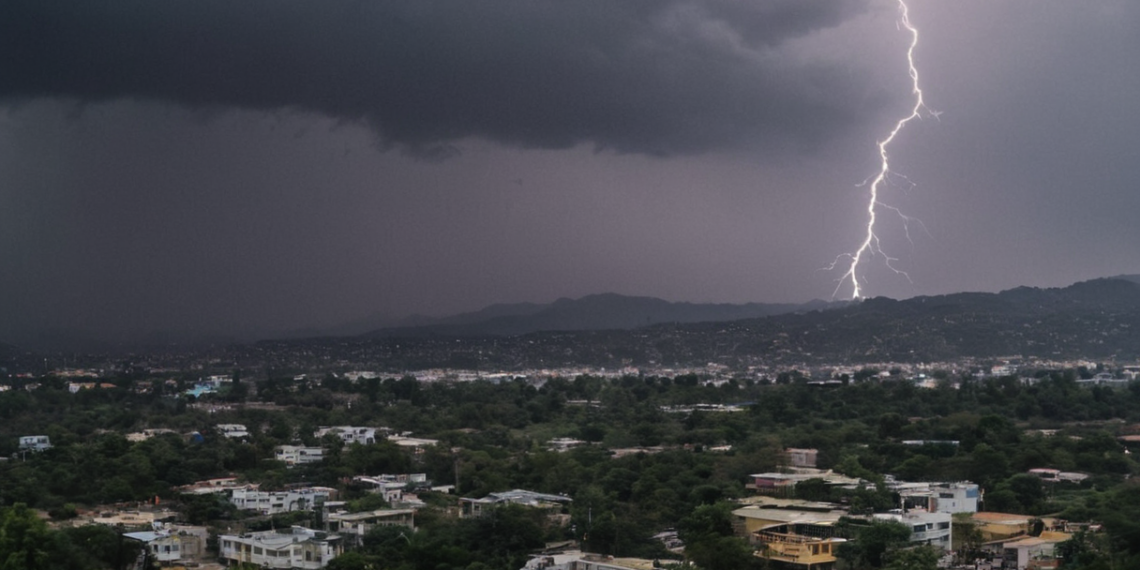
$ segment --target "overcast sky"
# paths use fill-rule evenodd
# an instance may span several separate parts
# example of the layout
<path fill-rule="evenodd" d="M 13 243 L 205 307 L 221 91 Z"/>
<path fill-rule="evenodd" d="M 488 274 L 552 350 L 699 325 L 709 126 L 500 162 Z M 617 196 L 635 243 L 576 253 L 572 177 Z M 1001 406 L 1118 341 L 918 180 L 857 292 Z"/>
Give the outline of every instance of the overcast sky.
<path fill-rule="evenodd" d="M 306 326 L 328 326 L 369 315 L 450 314 L 500 302 L 539 302 L 608 291 L 694 302 L 796 302 L 832 297 L 842 272 L 820 270 L 859 244 L 866 221 L 866 179 L 879 169 L 875 144 L 912 105 L 905 55 L 910 39 L 892 0 L 405 0 L 114 0 L 9 0 L 0 4 L 0 339 L 18 342 L 43 330 L 76 330 L 118 338 L 144 337 L 154 331 L 263 335 Z M 1140 270 L 1140 1 L 1106 0 L 1090 3 L 1032 0 L 911 0 L 910 21 L 921 31 L 915 59 L 929 112 L 907 126 L 890 149 L 894 176 L 880 199 L 918 221 L 908 224 L 886 207 L 878 209 L 881 244 L 909 280 L 870 258 L 859 269 L 864 295 L 895 297 L 1065 284 Z"/>

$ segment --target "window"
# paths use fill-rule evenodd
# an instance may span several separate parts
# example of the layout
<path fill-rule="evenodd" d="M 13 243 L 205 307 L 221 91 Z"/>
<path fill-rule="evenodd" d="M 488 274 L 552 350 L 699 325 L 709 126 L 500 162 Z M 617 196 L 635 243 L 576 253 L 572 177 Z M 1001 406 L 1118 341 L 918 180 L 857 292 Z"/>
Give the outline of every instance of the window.
<path fill-rule="evenodd" d="M 939 523 L 938 524 L 938 529 L 943 530 L 950 528 L 951 523 L 947 522 L 941 522 Z"/>

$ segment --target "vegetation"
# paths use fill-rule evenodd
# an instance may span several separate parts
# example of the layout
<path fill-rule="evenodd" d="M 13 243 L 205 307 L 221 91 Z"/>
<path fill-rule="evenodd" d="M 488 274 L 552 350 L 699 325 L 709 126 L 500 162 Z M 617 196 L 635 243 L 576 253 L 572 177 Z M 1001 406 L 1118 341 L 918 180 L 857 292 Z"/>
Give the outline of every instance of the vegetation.
<path fill-rule="evenodd" d="M 519 488 L 570 496 L 566 526 L 553 523 L 540 511 L 511 507 L 474 520 L 448 516 L 455 497 L 425 492 L 430 507 L 417 514 L 417 532 L 382 528 L 365 537 L 363 548 L 337 559 L 335 568 L 519 568 L 528 552 L 548 541 L 576 538 L 589 550 L 623 556 L 677 558 L 651 535 L 675 527 L 688 545 L 689 560 L 706 570 L 755 565 L 746 543 L 732 535 L 729 501 L 746 495 L 748 475 L 778 468 L 784 447 L 816 447 L 820 466 L 869 480 L 864 489 L 838 491 L 808 481 L 796 491 L 805 499 L 845 501 L 855 513 L 882 510 L 897 503 L 882 483 L 884 473 L 912 480 L 974 480 L 984 488 L 986 509 L 1104 522 L 1105 535 L 1083 535 L 1068 546 L 1071 566 L 1093 568 L 1107 560 L 1121 568 L 1140 565 L 1140 485 L 1128 479 L 1139 467 L 1116 438 L 1125 425 L 1140 422 L 1140 382 L 1123 388 L 1083 387 L 1076 382 L 1082 371 L 1040 371 L 1036 384 L 1026 385 L 1014 377 L 978 379 L 943 375 L 937 388 L 923 390 L 904 380 L 877 381 L 870 372 L 829 388 L 810 384 L 804 375 L 789 371 L 770 384 L 736 380 L 713 386 L 697 376 L 550 379 L 539 388 L 520 380 L 422 384 L 410 378 L 350 382 L 336 377 L 295 380 L 291 374 L 241 382 L 243 393 L 276 405 L 210 409 L 190 405 L 171 388 L 164 394 L 161 379 L 127 375 L 105 379 L 117 387 L 68 392 L 62 379 L 43 378 L 38 389 L 0 392 L 0 454 L 14 457 L 0 465 L 0 567 L 111 567 L 126 554 L 99 530 L 50 530 L 28 510 L 42 508 L 62 520 L 91 505 L 155 499 L 178 506 L 191 522 L 235 520 L 243 515 L 215 496 L 181 496 L 173 487 L 233 474 L 271 490 L 302 482 L 338 487 L 355 511 L 383 505 L 344 482 L 356 474 L 424 472 L 437 484 L 454 484 L 463 497 Z M 862 529 L 843 556 L 851 567 L 926 568 L 929 553 L 896 549 L 898 538 L 886 524 Z M 338 438 L 314 439 L 316 427 L 331 425 L 383 426 L 441 440 L 418 455 L 388 442 L 343 446 Z M 271 459 L 275 444 L 325 445 L 325 461 L 291 468 Z M 1050 484 L 1025 472 L 1041 466 L 1092 474 L 1081 484 Z M 19 435 L 47 434 L 55 447 L 42 453 L 15 453 Z M 668 412 L 662 407 L 743 402 L 740 412 Z M 217 423 L 244 423 L 252 434 L 248 441 L 229 440 L 214 431 Z M 561 453 L 545 449 L 546 442 L 561 436 L 590 443 Z M 158 426 L 176 431 L 133 443 L 124 434 Z M 228 392 L 204 397 L 216 405 L 241 398 Z M 905 445 L 905 440 L 953 441 L 957 444 Z M 79 555 L 70 544 L 104 543 Z M 148 393 L 136 393 L 139 381 L 157 387 Z M 641 448 L 616 458 L 608 449 Z M 1056 435 L 1041 435 L 1039 428 L 1057 429 Z M 307 521 L 279 520 L 268 526 Z M 4 566 L 19 557 L 23 566 Z"/>

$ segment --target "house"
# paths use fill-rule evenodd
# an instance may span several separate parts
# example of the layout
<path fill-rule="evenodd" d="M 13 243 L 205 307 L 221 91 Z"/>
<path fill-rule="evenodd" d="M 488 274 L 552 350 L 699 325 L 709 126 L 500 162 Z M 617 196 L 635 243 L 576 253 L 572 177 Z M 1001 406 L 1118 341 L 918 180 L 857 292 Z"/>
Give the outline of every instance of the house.
<path fill-rule="evenodd" d="M 33 435 L 31 436 L 21 436 L 19 439 L 19 449 L 23 451 L 30 451 L 41 452 L 52 448 L 50 441 L 49 436 L 45 435 Z"/>
<path fill-rule="evenodd" d="M 150 552 L 151 558 L 163 566 L 178 564 L 194 563 L 201 559 L 205 551 L 208 534 L 206 527 L 171 525 L 167 524 L 155 528 L 155 530 L 124 533 L 124 537 L 142 542 Z"/>
<path fill-rule="evenodd" d="M 286 512 L 308 510 L 320 505 L 336 496 L 336 490 L 328 487 L 309 487 L 286 491 L 274 492 L 239 489 L 233 491 L 229 501 L 240 509 L 255 511 L 263 515 L 270 515 Z"/>
<path fill-rule="evenodd" d="M 587 443 L 584 441 L 566 437 L 561 437 L 552 439 L 547 443 L 547 449 L 558 452 L 564 452 L 575 447 L 579 447 Z"/>
<path fill-rule="evenodd" d="M 828 529 L 832 527 L 843 517 L 847 515 L 845 511 L 836 509 L 822 510 L 799 508 L 778 508 L 750 505 L 733 511 L 735 529 L 755 542 L 755 533 L 773 529 L 781 529 L 786 533 L 796 529 L 818 536 L 823 535 L 830 536 L 832 533 Z"/>
<path fill-rule="evenodd" d="M 381 494 L 387 503 L 394 504 L 403 500 L 405 491 L 410 487 L 425 487 L 430 486 L 425 473 L 417 474 L 383 474 L 375 476 L 355 476 L 351 481 L 365 488 L 370 492 Z"/>
<path fill-rule="evenodd" d="M 1060 482 L 1079 483 L 1089 477 L 1089 475 L 1076 472 L 1067 472 L 1056 469 L 1044 468 L 1035 468 L 1027 470 L 1029 474 L 1038 476 L 1044 482 L 1056 483 Z"/>
<path fill-rule="evenodd" d="M 992 512 L 976 512 L 971 515 L 972 520 L 981 534 L 983 542 L 988 542 L 1007 539 L 1028 534 L 1030 527 L 1031 516 L 1026 515 Z"/>
<path fill-rule="evenodd" d="M 771 472 L 749 475 L 752 480 L 745 488 L 750 488 L 762 493 L 771 494 L 785 494 L 790 493 L 796 484 L 811 479 L 820 479 L 829 485 L 836 486 L 855 486 L 864 482 L 860 479 L 848 477 L 830 470 L 825 470 L 803 467 L 793 467 L 787 472 Z"/>
<path fill-rule="evenodd" d="M 339 436 L 346 446 L 355 443 L 366 444 L 374 444 L 377 440 L 377 431 L 384 432 L 386 428 L 348 426 L 335 426 L 331 427 L 321 427 L 313 433 L 316 438 L 322 438 L 327 435 L 335 435 Z"/>
<path fill-rule="evenodd" d="M 323 460 L 323 448 L 288 445 L 279 445 L 274 448 L 275 454 L 274 459 L 283 462 L 290 467 L 300 464 L 306 464 L 319 462 Z"/>
<path fill-rule="evenodd" d="M 965 482 L 910 483 L 904 482 L 890 483 L 891 488 L 899 494 L 904 506 L 909 509 L 919 509 L 932 512 L 949 513 L 970 513 L 977 512 L 979 500 L 981 496 L 980 488 L 977 484 Z"/>
<path fill-rule="evenodd" d="M 651 560 L 632 558 L 616 558 L 612 556 L 573 551 L 557 554 L 551 554 L 539 556 L 528 561 L 522 570 L 653 570 L 660 567 Z"/>
<path fill-rule="evenodd" d="M 517 489 L 509 491 L 492 493 L 483 498 L 460 498 L 461 517 L 481 516 L 487 510 L 497 505 L 506 504 L 516 504 L 549 509 L 559 508 L 563 505 L 571 502 L 571 498 L 563 496 L 539 493 L 526 490 Z"/>
<path fill-rule="evenodd" d="M 215 427 L 224 437 L 232 439 L 238 439 L 249 438 L 250 434 L 244 424 L 219 424 Z"/>
<path fill-rule="evenodd" d="M 817 463 L 818 450 L 809 448 L 785 448 L 784 453 L 789 465 L 793 467 L 800 467 L 815 468 Z"/>
<path fill-rule="evenodd" d="M 340 536 L 298 526 L 294 526 L 286 530 L 275 530 L 247 533 L 240 535 L 222 535 L 218 536 L 219 558 L 230 564 L 246 563 L 260 568 L 303 569 L 315 569 L 324 568 L 334 558 L 343 552 L 343 544 Z"/>
<path fill-rule="evenodd" d="M 1058 532 L 1047 532 L 1038 537 L 1025 536 L 1015 540 L 999 543 L 1001 557 L 1003 561 L 1003 568 L 1019 570 L 1026 570 L 1032 568 L 1057 568 L 1057 559 L 1055 552 L 1057 545 L 1070 539 L 1071 535 Z"/>
<path fill-rule="evenodd" d="M 830 570 L 835 567 L 837 560 L 836 553 L 840 545 L 846 542 L 845 538 L 833 537 L 823 538 L 790 533 L 783 533 L 774 530 L 757 533 L 758 548 L 755 555 L 766 560 L 776 567 L 810 570 Z"/>
<path fill-rule="evenodd" d="M 344 512 L 329 513 L 325 518 L 325 530 L 337 533 L 344 537 L 354 544 L 358 545 L 362 544 L 363 536 L 373 528 L 391 526 L 399 526 L 414 530 L 414 510 L 408 509 L 377 509 L 377 510 L 354 513 Z"/>
<path fill-rule="evenodd" d="M 129 442 L 138 442 L 145 441 L 159 435 L 177 433 L 175 430 L 163 428 L 149 428 L 139 432 L 134 432 L 126 434 L 125 437 Z"/>
<path fill-rule="evenodd" d="M 258 484 L 239 484 L 237 477 L 226 477 L 199 481 L 176 488 L 183 494 L 199 494 L 222 493 L 240 489 L 243 490 L 258 490 Z"/>
<path fill-rule="evenodd" d="M 892 513 L 878 513 L 873 515 L 873 519 L 881 521 L 892 520 L 903 524 L 911 528 L 910 542 L 923 545 L 933 546 L 946 551 L 951 550 L 952 538 L 952 514 L 945 512 L 908 511 Z"/>

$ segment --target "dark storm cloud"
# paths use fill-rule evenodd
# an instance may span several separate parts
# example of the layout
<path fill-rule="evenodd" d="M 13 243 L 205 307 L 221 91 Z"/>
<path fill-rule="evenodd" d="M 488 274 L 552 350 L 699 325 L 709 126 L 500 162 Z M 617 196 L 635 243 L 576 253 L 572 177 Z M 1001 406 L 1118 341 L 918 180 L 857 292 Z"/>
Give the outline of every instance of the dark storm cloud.
<path fill-rule="evenodd" d="M 628 0 L 539 1 L 533 0 L 442 1 L 156 0 L 9 0 L 0 4 L 0 97 L 12 101 L 49 97 L 89 101 L 128 99 L 166 101 L 194 108 L 296 109 L 369 125 L 384 142 L 422 153 L 446 151 L 448 142 L 472 136 L 523 147 L 562 148 L 585 142 L 623 152 L 670 154 L 791 140 L 796 147 L 813 144 L 865 114 L 878 99 L 860 75 L 796 56 L 788 41 L 843 22 L 864 10 L 864 0 Z"/>

